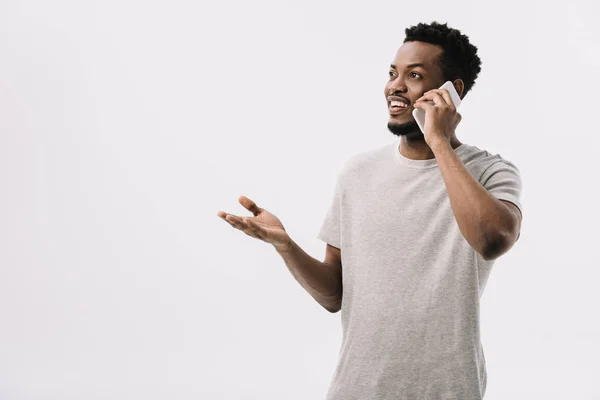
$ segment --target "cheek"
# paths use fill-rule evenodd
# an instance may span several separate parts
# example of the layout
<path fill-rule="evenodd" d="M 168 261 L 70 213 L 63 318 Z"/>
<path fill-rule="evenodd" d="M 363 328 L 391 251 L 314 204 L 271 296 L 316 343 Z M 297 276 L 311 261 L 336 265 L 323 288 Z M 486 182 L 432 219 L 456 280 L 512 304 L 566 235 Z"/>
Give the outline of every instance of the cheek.
<path fill-rule="evenodd" d="M 390 83 L 387 83 L 384 87 L 384 93 L 386 97 L 387 97 L 387 96 L 390 91 Z"/>

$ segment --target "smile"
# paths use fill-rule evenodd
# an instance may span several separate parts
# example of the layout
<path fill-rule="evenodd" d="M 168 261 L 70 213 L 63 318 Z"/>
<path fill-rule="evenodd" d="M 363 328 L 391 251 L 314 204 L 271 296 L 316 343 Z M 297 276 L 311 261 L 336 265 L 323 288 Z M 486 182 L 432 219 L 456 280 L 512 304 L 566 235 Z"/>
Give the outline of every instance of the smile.
<path fill-rule="evenodd" d="M 390 116 L 391 115 L 397 115 L 401 114 L 410 108 L 407 106 L 400 106 L 391 104 L 388 109 L 389 109 Z"/>

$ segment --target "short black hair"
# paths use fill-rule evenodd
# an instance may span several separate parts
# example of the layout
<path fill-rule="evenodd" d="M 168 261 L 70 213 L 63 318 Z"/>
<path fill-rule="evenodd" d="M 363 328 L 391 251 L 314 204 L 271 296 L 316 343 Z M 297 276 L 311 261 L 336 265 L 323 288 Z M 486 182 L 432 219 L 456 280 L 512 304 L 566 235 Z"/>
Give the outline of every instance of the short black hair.
<path fill-rule="evenodd" d="M 447 23 L 442 24 L 435 21 L 430 24 L 422 23 L 406 28 L 405 31 L 406 36 L 403 42 L 414 41 L 424 42 L 440 46 L 443 50 L 443 54 L 439 60 L 439 64 L 442 69 L 445 80 L 452 81 L 459 78 L 463 80 L 464 86 L 463 97 L 467 94 L 474 85 L 477 77 L 481 69 L 481 60 L 477 54 L 477 47 L 470 43 L 468 36 L 462 34 L 459 30 L 448 27 Z"/>

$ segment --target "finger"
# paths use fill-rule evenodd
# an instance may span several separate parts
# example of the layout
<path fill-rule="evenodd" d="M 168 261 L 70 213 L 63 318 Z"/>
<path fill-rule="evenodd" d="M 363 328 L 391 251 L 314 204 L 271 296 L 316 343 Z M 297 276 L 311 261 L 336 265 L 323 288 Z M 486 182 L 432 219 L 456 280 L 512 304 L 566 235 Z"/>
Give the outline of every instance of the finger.
<path fill-rule="evenodd" d="M 234 227 L 240 230 L 248 235 L 253 237 L 257 237 L 254 233 L 254 232 L 248 225 L 246 221 L 242 218 L 237 217 L 232 215 L 228 215 L 227 217 L 228 221 L 230 221 Z"/>
<path fill-rule="evenodd" d="M 245 224 L 245 228 L 243 231 L 250 236 L 251 236 L 258 239 L 264 240 L 263 237 L 265 233 L 264 229 L 260 228 L 255 220 L 253 218 L 255 217 L 247 217 L 243 219 L 243 223 Z"/>
<path fill-rule="evenodd" d="M 267 236 L 266 235 L 266 231 L 252 219 L 250 218 L 246 220 L 246 221 L 249 227 L 254 233 L 258 238 L 262 239 Z"/>
<path fill-rule="evenodd" d="M 218 211 L 217 215 L 222 219 L 227 222 L 231 225 L 230 221 L 228 221 L 226 217 L 227 217 L 228 214 L 226 212 L 222 211 Z"/>
<path fill-rule="evenodd" d="M 227 222 L 232 226 L 236 228 L 239 228 L 239 219 L 236 217 L 230 214 L 227 214 L 223 219 Z"/>
<path fill-rule="evenodd" d="M 425 101 L 419 101 L 414 103 L 413 106 L 415 108 L 419 109 L 423 109 L 426 111 L 435 108 L 434 104 L 424 100 Z"/>
<path fill-rule="evenodd" d="M 256 203 L 247 197 L 243 195 L 239 197 L 238 201 L 248 210 L 253 213 L 254 216 L 257 216 L 262 210 L 261 208 L 256 205 Z"/>
<path fill-rule="evenodd" d="M 443 98 L 446 103 L 451 110 L 455 111 L 456 109 L 452 100 L 450 93 L 446 89 L 442 89 L 438 91 Z"/>
<path fill-rule="evenodd" d="M 226 216 L 226 220 L 234 225 L 234 226 L 239 227 L 243 227 L 246 225 L 244 221 L 240 217 L 232 215 L 233 214 L 229 214 Z"/>
<path fill-rule="evenodd" d="M 235 218 L 238 218 L 230 214 L 227 214 L 226 216 L 222 218 L 225 222 L 226 222 L 232 227 L 236 229 L 242 230 L 243 228 L 238 221 L 240 220 Z"/>
<path fill-rule="evenodd" d="M 223 211 L 219 211 L 217 215 L 222 219 L 226 221 L 226 222 L 230 222 L 231 221 L 227 219 L 228 216 L 232 216 L 236 217 L 232 214 L 230 214 Z"/>
<path fill-rule="evenodd" d="M 224 220 L 232 227 L 238 229 L 238 227 L 234 225 L 235 224 L 230 221 L 226 219 Z"/>
<path fill-rule="evenodd" d="M 440 91 L 436 89 L 436 90 L 429 91 L 424 93 L 421 99 L 426 100 L 433 101 L 435 106 L 441 107 L 443 106 L 447 106 L 446 100 L 441 96 Z"/>
<path fill-rule="evenodd" d="M 415 103 L 425 101 L 433 102 L 430 99 L 429 93 L 427 92 L 424 93 L 424 94 L 415 101 Z"/>
<path fill-rule="evenodd" d="M 420 102 L 424 102 L 428 103 L 432 105 L 434 105 L 434 103 L 433 101 L 428 99 L 427 97 L 423 96 L 419 98 L 415 101 L 415 103 Z"/>
<path fill-rule="evenodd" d="M 243 217 L 228 213 L 221 211 L 220 210 L 219 215 L 223 220 L 224 220 L 229 223 L 235 222 L 239 225 L 240 222 L 244 223 L 243 222 Z"/>

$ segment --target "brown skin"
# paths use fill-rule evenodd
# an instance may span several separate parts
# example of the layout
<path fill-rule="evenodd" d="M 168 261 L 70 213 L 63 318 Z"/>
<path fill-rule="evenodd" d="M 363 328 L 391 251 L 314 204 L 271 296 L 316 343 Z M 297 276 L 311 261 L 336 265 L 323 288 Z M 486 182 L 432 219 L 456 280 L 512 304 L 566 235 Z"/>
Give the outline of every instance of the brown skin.
<path fill-rule="evenodd" d="M 486 190 L 472 175 L 452 148 L 447 140 L 440 140 L 431 145 L 442 176 L 444 180 L 451 206 L 461 233 L 470 245 L 481 255 L 484 260 L 493 260 L 505 253 L 513 246 L 519 236 L 522 216 L 515 205 L 507 201 L 497 199 Z"/>
<path fill-rule="evenodd" d="M 290 238 L 280 220 L 274 215 L 265 209 L 257 206 L 255 202 L 245 196 L 240 196 L 239 203 L 255 216 L 236 216 L 220 210 L 217 215 L 235 228 L 250 236 L 263 241 L 272 245 L 281 256 L 292 275 L 301 285 L 323 308 L 332 313 L 338 312 L 341 308 L 342 296 L 342 275 L 341 250 L 328 244 L 327 243 L 325 261 L 322 262 L 310 256 Z"/>
<path fill-rule="evenodd" d="M 287 250 L 290 245 L 290 238 L 281 222 L 276 216 L 264 209 L 257 206 L 255 202 L 245 196 L 240 196 L 239 201 L 244 207 L 254 215 L 254 217 L 242 217 L 227 213 L 223 211 L 219 211 L 217 215 L 227 222 L 233 227 L 238 229 L 250 236 L 264 241 L 273 245 L 276 250 Z"/>
<path fill-rule="evenodd" d="M 448 92 L 436 90 L 444 83 L 442 72 L 435 60 L 443 53 L 439 46 L 418 42 L 407 42 L 399 49 L 393 62 L 394 68 L 390 68 L 390 79 L 385 87 L 385 96 L 393 92 L 409 100 L 409 109 L 396 116 L 390 115 L 390 122 L 397 124 L 413 122 L 412 109 L 422 107 L 427 110 L 424 135 L 416 125 L 416 130 L 401 138 L 400 153 L 408 158 L 420 160 L 436 158 L 447 189 L 453 211 L 462 234 L 475 250 L 488 260 L 495 259 L 512 247 L 519 235 L 521 217 L 519 211 L 512 203 L 496 199 L 471 175 L 453 150 L 462 144 L 456 137 L 455 130 L 461 118 L 451 103 Z M 289 236 L 278 218 L 245 196 L 240 196 L 239 201 L 253 216 L 236 216 L 222 211 L 218 211 L 218 216 L 247 235 L 271 244 L 282 257 L 293 276 L 318 303 L 333 314 L 340 310 L 343 299 L 341 250 L 327 244 L 325 262 L 320 262 L 303 251 Z M 458 79 L 452 82 L 462 99 L 464 83 Z M 418 62 L 424 66 L 407 68 L 407 66 Z M 425 100 L 434 101 L 435 105 L 428 105 Z"/>
<path fill-rule="evenodd" d="M 386 99 L 391 92 L 410 101 L 410 108 L 398 115 L 390 115 L 390 123 L 403 124 L 413 121 L 412 110 L 417 107 L 426 110 L 425 132 L 421 133 L 419 128 L 412 133 L 401 136 L 400 153 L 409 158 L 421 160 L 435 158 L 438 164 L 446 186 L 452 209 L 461 232 L 469 244 L 486 260 L 492 260 L 499 257 L 511 248 L 519 237 L 522 216 L 514 204 L 494 197 L 475 179 L 454 150 L 462 143 L 456 138 L 455 130 L 461 119 L 461 115 L 456 110 L 447 91 L 436 89 L 445 82 L 441 69 L 436 63 L 443 50 L 438 46 L 420 42 L 407 42 L 398 50 L 390 72 L 390 79 L 385 88 Z M 464 90 L 464 81 L 457 79 L 452 82 L 461 98 Z M 422 64 L 424 66 L 407 68 L 410 64 Z M 428 99 L 435 104 L 427 103 Z"/>
<path fill-rule="evenodd" d="M 439 88 L 445 81 L 441 68 L 437 63 L 443 52 L 442 48 L 436 45 L 422 42 L 406 42 L 398 50 L 390 67 L 389 73 L 390 77 L 384 88 L 384 95 L 388 106 L 387 96 L 391 93 L 395 93 L 409 100 L 409 108 L 400 115 L 389 115 L 389 123 L 402 124 L 415 121 L 412 113 L 416 101 L 420 99 L 424 93 L 430 90 Z M 434 158 L 433 152 L 425 140 L 424 135 L 416 125 L 413 133 L 401 136 L 400 153 L 404 156 L 411 159 L 422 160 Z M 464 88 L 463 80 L 457 79 L 453 83 L 461 99 Z M 462 144 L 455 136 L 450 143 L 453 149 Z M 422 66 L 409 67 L 414 64 L 422 64 Z"/>

